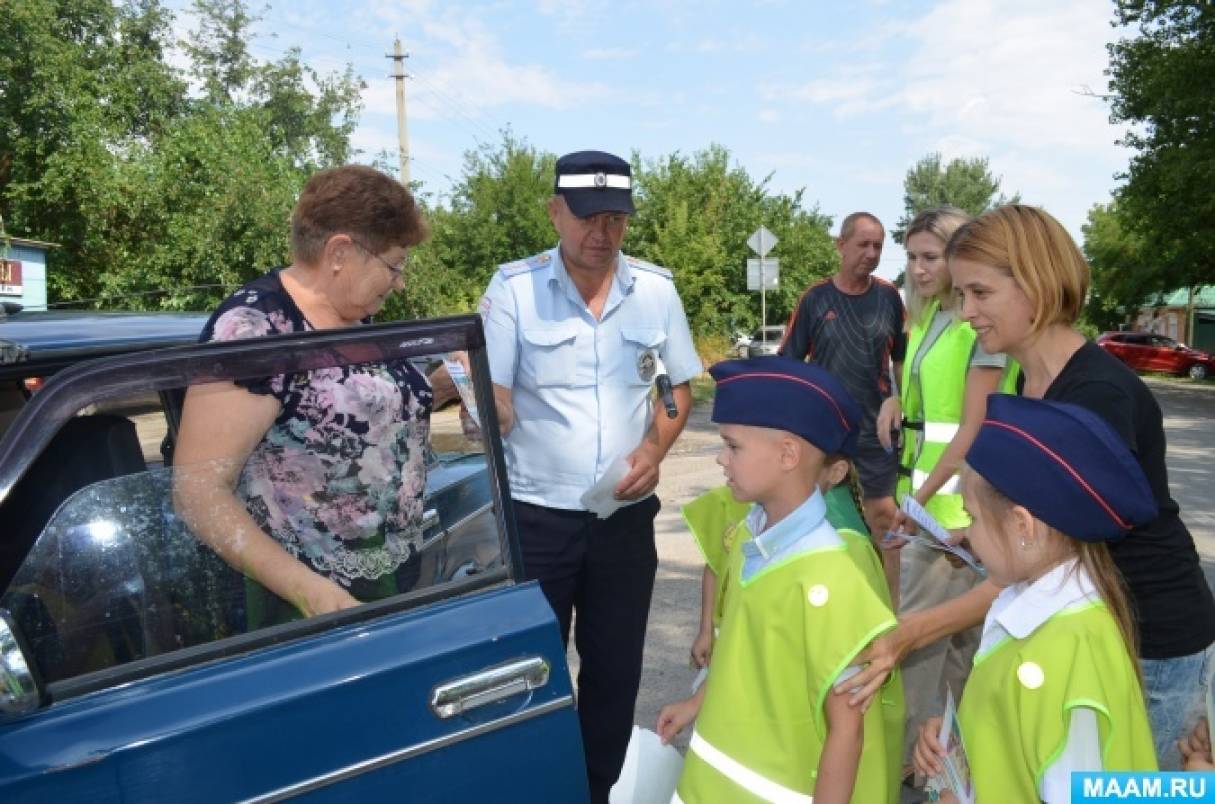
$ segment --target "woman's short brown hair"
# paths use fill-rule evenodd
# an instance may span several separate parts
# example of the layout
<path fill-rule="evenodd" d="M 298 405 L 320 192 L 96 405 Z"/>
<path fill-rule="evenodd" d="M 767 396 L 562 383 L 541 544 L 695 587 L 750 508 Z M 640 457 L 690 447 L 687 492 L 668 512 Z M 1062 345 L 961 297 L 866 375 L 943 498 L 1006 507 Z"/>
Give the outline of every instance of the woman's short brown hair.
<path fill-rule="evenodd" d="M 992 266 L 1011 276 L 1026 295 L 1035 311 L 1031 332 L 1037 332 L 1055 323 L 1071 325 L 1080 317 L 1090 284 L 1091 274 L 1089 266 L 1073 239 L 1056 219 L 1039 208 L 1017 204 L 1009 204 L 984 213 L 955 232 L 946 249 L 946 257 L 950 260 L 958 258 Z"/>
<path fill-rule="evenodd" d="M 319 259 L 325 243 L 333 234 L 348 233 L 378 255 L 395 246 L 410 247 L 422 242 L 428 234 L 427 226 L 411 193 L 397 180 L 371 167 L 360 165 L 347 165 L 319 171 L 311 176 L 297 201 L 291 220 L 291 246 L 293 257 L 297 262 L 312 263 Z"/>

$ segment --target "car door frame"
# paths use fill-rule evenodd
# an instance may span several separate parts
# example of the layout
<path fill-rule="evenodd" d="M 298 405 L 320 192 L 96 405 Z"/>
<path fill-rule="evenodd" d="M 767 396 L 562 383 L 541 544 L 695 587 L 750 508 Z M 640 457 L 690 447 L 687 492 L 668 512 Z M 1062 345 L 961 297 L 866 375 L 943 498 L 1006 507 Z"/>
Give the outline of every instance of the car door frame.
<path fill-rule="evenodd" d="M 408 359 L 466 349 L 474 377 L 489 378 L 483 330 L 478 316 L 461 316 L 427 321 L 377 325 L 163 349 L 82 363 L 63 370 L 32 398 L 0 441 L 0 502 L 4 501 L 59 428 L 86 405 L 139 392 L 160 391 L 208 382 L 274 376 L 334 365 L 329 355 L 336 352 L 348 363 Z M 337 612 L 130 662 L 74 679 L 65 679 L 40 690 L 43 707 L 134 684 L 156 682 L 175 671 L 215 665 L 214 661 L 273 648 L 281 643 L 308 643 L 310 637 L 320 636 L 323 643 L 338 638 L 332 633 L 373 621 L 390 620 L 395 628 L 403 627 L 399 615 L 452 597 L 456 606 L 471 593 L 493 586 L 511 587 L 512 578 L 521 578 L 522 561 L 490 383 L 486 380 L 473 383 L 482 432 L 493 436 L 483 439 L 490 476 L 490 490 L 504 565 L 471 578 Z M 563 689 L 557 689 L 541 714 L 573 705 L 566 674 Z M 530 584 L 531 611 L 546 607 L 536 585 Z M 554 625 L 543 636 L 561 648 Z M 544 624 L 531 624 L 535 636 Z M 563 653 L 555 659 L 564 663 Z"/>

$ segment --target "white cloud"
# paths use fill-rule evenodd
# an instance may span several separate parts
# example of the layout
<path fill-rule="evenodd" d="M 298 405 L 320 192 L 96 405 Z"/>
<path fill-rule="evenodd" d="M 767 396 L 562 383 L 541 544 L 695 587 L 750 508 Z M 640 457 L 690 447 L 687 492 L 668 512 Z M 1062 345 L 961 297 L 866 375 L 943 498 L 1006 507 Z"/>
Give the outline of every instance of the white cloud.
<path fill-rule="evenodd" d="M 619 60 L 627 60 L 635 58 L 637 53 L 634 49 L 617 47 L 619 48 L 596 48 L 585 51 L 580 54 L 583 59 L 590 60 L 606 61 Z"/>
<path fill-rule="evenodd" d="M 774 109 L 764 109 L 759 112 L 758 118 L 762 123 L 769 124 L 774 124 L 780 122 L 782 118 L 781 113 Z"/>
<path fill-rule="evenodd" d="M 942 0 L 924 16 L 903 24 L 901 38 L 911 50 L 896 68 L 884 63 L 854 64 L 804 83 L 765 87 L 765 98 L 825 105 L 839 118 L 891 108 L 912 116 L 925 139 L 948 137 L 955 143 L 967 143 L 970 153 L 983 153 L 1004 146 L 1048 152 L 1059 147 L 1096 151 L 1111 159 L 1120 131 L 1108 123 L 1108 109 L 1102 101 L 1081 94 L 1084 87 L 1103 87 L 1107 57 L 1105 45 L 1113 36 L 1108 23 L 1111 12 L 1105 0 L 1078 0 L 1065 4 L 1044 0 Z"/>
<path fill-rule="evenodd" d="M 508 57 L 497 37 L 466 10 L 442 10 L 422 0 L 416 4 L 430 9 L 426 15 L 415 14 L 394 2 L 379 2 L 370 13 L 382 25 L 393 25 L 418 31 L 409 44 L 415 55 L 407 62 L 407 71 L 415 77 L 409 82 L 409 117 L 421 119 L 452 118 L 464 119 L 486 136 L 502 126 L 493 116 L 496 110 L 517 105 L 562 109 L 606 97 L 611 91 L 605 84 L 567 80 L 555 70 L 536 64 L 519 63 Z M 392 81 L 377 81 L 363 93 L 368 113 L 395 113 L 395 89 Z"/>
<path fill-rule="evenodd" d="M 984 143 L 997 143 L 1044 151 L 1059 147 L 1111 151 L 1118 131 L 1108 123 L 1108 109 L 1102 101 L 1079 94 L 1083 86 L 1101 86 L 1108 59 L 1104 44 L 1111 38 L 1108 4 L 1102 0 L 1078 0 L 1065 4 L 1046 1 L 1018 2 L 1011 0 L 945 0 L 907 29 L 914 48 L 900 87 L 893 88 L 890 97 L 907 111 L 921 115 L 932 128 Z"/>

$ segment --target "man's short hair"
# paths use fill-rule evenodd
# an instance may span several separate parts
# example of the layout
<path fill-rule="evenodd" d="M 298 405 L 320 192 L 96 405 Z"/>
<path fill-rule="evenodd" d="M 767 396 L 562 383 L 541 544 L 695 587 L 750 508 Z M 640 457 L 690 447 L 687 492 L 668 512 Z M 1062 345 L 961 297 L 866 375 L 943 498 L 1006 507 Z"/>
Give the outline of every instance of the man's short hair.
<path fill-rule="evenodd" d="M 846 242 L 852 235 L 857 222 L 861 219 L 869 219 L 878 225 L 885 232 L 884 226 L 877 216 L 865 211 L 859 211 L 850 214 L 843 219 L 840 230 L 839 239 Z"/>

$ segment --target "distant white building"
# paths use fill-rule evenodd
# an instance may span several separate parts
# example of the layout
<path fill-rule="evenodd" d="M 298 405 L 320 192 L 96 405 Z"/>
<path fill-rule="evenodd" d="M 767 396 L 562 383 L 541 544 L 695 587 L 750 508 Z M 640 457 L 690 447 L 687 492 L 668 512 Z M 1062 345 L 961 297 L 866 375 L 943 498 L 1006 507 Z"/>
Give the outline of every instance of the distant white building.
<path fill-rule="evenodd" d="M 45 309 L 47 302 L 47 287 L 46 256 L 48 249 L 56 247 L 56 244 L 14 237 L 8 237 L 0 241 L 0 302 L 14 302 L 28 309 Z"/>

